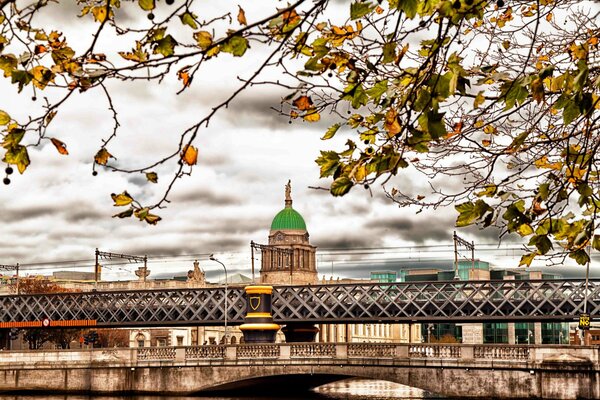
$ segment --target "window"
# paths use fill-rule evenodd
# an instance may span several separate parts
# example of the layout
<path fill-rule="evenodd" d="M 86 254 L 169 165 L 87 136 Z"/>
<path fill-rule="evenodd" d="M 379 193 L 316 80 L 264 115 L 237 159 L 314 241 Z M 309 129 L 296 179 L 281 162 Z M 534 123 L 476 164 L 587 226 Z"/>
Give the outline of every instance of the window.
<path fill-rule="evenodd" d="M 176 338 L 177 342 L 177 346 L 183 346 L 183 341 L 184 337 L 182 336 L 177 336 Z"/>
<path fill-rule="evenodd" d="M 162 347 L 167 346 L 167 341 L 165 337 L 160 337 L 158 338 L 157 339 L 157 346 Z"/>
<path fill-rule="evenodd" d="M 534 323 L 515 323 L 515 344 L 535 344 L 534 333 Z"/>
<path fill-rule="evenodd" d="M 508 327 L 507 323 L 484 323 L 483 326 L 484 343 L 508 343 Z"/>
<path fill-rule="evenodd" d="M 144 346 L 144 340 L 138 340 L 138 346 L 139 348 L 143 348 Z"/>

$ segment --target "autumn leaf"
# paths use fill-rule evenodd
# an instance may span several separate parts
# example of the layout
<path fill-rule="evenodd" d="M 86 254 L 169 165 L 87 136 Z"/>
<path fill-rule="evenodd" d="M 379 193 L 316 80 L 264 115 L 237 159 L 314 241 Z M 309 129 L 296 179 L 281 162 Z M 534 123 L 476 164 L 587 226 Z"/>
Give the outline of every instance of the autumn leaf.
<path fill-rule="evenodd" d="M 154 172 L 147 172 L 145 175 L 147 180 L 153 183 L 157 183 L 158 179 L 158 177 L 156 173 Z"/>
<path fill-rule="evenodd" d="M 47 51 L 47 47 L 43 45 L 39 44 L 35 46 L 34 50 L 34 54 L 38 55 L 39 54 L 45 53 Z"/>
<path fill-rule="evenodd" d="M 138 1 L 140 8 L 141 8 L 145 11 L 150 11 L 154 9 L 155 7 L 155 0 L 140 0 Z"/>
<path fill-rule="evenodd" d="M 304 120 L 310 122 L 318 122 L 320 119 L 320 115 L 316 110 L 315 108 L 310 108 L 303 117 Z"/>
<path fill-rule="evenodd" d="M 191 145 L 186 145 L 183 149 L 181 153 L 181 159 L 188 165 L 196 165 L 197 163 L 197 159 L 198 149 Z"/>
<path fill-rule="evenodd" d="M 106 165 L 108 161 L 109 158 L 114 158 L 105 148 L 101 148 L 96 154 L 94 158 L 95 162 L 100 165 Z"/>
<path fill-rule="evenodd" d="M 67 155 L 69 154 L 67 150 L 66 145 L 65 143 L 55 138 L 51 138 L 50 140 L 57 150 L 61 155 Z"/>
<path fill-rule="evenodd" d="M 123 193 L 116 195 L 118 194 L 111 194 L 111 198 L 112 198 L 114 202 L 114 206 L 123 206 L 131 204 L 133 202 L 133 198 L 126 192 L 128 191 L 124 191 Z"/>
<path fill-rule="evenodd" d="M 48 113 L 45 118 L 45 125 L 48 126 L 52 120 L 53 120 L 57 113 L 57 111 L 53 110 Z"/>
<path fill-rule="evenodd" d="M 190 66 L 186 66 L 178 71 L 177 73 L 178 79 L 182 81 L 184 86 L 184 87 L 188 87 L 191 83 L 191 79 L 189 74 L 189 70 Z"/>
<path fill-rule="evenodd" d="M 160 217 L 149 213 L 149 208 L 146 207 L 135 211 L 134 214 L 140 221 L 146 221 L 148 224 L 155 225 L 163 218 Z"/>
<path fill-rule="evenodd" d="M 206 31 L 200 31 L 193 34 L 194 38 L 198 44 L 200 48 L 204 50 L 205 49 L 209 47 L 213 42 L 211 33 L 210 33 Z"/>
<path fill-rule="evenodd" d="M 387 111 L 385 119 L 384 128 L 388 133 L 388 137 L 392 137 L 398 134 L 401 130 L 401 126 L 398 120 L 397 116 L 397 112 L 392 108 Z"/>
<path fill-rule="evenodd" d="M 242 25 L 247 25 L 247 22 L 244 10 L 238 4 L 239 10 L 237 17 L 238 22 Z"/>
<path fill-rule="evenodd" d="M 6 125 L 10 122 L 11 118 L 10 118 L 9 114 L 2 110 L 0 110 L 0 125 Z"/>
<path fill-rule="evenodd" d="M 33 77 L 32 81 L 35 86 L 40 89 L 44 89 L 48 83 L 53 81 L 54 77 L 54 73 L 49 69 L 43 66 L 35 66 L 30 72 Z"/>
<path fill-rule="evenodd" d="M 133 208 L 131 208 L 127 210 L 119 213 L 112 216 L 113 218 L 117 217 L 118 218 L 127 218 L 132 216 L 134 211 Z"/>
<path fill-rule="evenodd" d="M 313 105 L 312 99 L 309 97 L 305 95 L 299 97 L 293 101 L 293 105 L 297 108 L 302 111 L 310 109 Z"/>

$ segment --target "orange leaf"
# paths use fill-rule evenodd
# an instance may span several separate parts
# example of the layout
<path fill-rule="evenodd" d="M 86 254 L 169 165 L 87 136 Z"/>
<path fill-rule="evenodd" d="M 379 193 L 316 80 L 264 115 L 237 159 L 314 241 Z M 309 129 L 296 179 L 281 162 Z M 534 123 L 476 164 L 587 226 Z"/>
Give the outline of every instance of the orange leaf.
<path fill-rule="evenodd" d="M 181 157 L 184 162 L 189 165 L 193 165 L 197 164 L 197 157 L 198 151 L 195 147 L 190 145 L 186 145 L 183 149 L 181 153 Z"/>
<path fill-rule="evenodd" d="M 304 111 L 309 109 L 312 107 L 313 103 L 310 97 L 303 95 L 294 100 L 293 105 L 300 110 Z"/>
<path fill-rule="evenodd" d="M 247 22 L 244 10 L 238 4 L 239 10 L 237 17 L 238 22 L 242 25 L 247 25 Z"/>
<path fill-rule="evenodd" d="M 188 87 L 191 83 L 191 81 L 189 73 L 189 66 L 183 68 L 177 72 L 178 79 L 182 81 L 184 86 L 184 87 Z"/>
<path fill-rule="evenodd" d="M 36 55 L 39 54 L 43 53 L 47 51 L 47 48 L 43 45 L 40 44 L 35 46 L 34 52 Z"/>
<path fill-rule="evenodd" d="M 96 163 L 100 165 L 106 165 L 108 161 L 109 158 L 114 158 L 105 148 L 101 148 L 96 154 L 94 158 Z"/>
<path fill-rule="evenodd" d="M 398 120 L 397 116 L 397 112 L 391 107 L 387 112 L 384 124 L 384 129 L 389 132 L 387 136 L 392 137 L 398 134 L 401 130 L 401 126 Z"/>
<path fill-rule="evenodd" d="M 56 148 L 59 153 L 63 155 L 67 155 L 69 154 L 66 147 L 66 144 L 59 140 L 55 138 L 52 138 L 50 139 L 52 143 Z"/>

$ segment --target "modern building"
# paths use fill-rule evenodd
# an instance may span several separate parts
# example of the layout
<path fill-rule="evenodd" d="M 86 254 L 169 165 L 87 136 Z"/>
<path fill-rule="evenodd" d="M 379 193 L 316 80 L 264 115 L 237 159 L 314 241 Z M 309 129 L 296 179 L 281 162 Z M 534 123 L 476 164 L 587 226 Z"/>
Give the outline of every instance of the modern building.
<path fill-rule="evenodd" d="M 552 322 L 485 322 L 480 324 L 472 323 L 429 323 L 421 325 L 421 342 L 457 342 L 478 344 L 485 343 L 526 344 L 569 344 L 569 324 Z M 454 280 L 457 271 L 459 280 L 515 280 L 556 279 L 561 277 L 555 274 L 549 274 L 537 271 L 497 269 L 491 269 L 490 263 L 476 259 L 459 261 L 457 268 L 450 264 L 447 268 L 427 269 L 403 269 L 399 275 L 399 282 L 450 281 Z"/>

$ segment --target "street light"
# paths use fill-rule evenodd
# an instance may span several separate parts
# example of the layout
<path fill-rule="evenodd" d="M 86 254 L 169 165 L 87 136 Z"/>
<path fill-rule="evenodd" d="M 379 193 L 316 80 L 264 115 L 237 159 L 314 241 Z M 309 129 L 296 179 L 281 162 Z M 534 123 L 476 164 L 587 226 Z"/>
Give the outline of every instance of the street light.
<path fill-rule="evenodd" d="M 225 266 L 222 262 L 215 258 L 213 254 L 212 253 L 209 257 L 210 260 L 218 263 L 223 267 L 225 274 L 225 289 L 224 287 L 225 296 L 224 309 L 225 307 L 224 322 L 224 330 L 225 344 L 227 344 L 227 340 L 228 334 L 227 336 L 227 332 L 228 304 L 228 295 L 227 280 L 228 282 L 227 270 Z"/>

